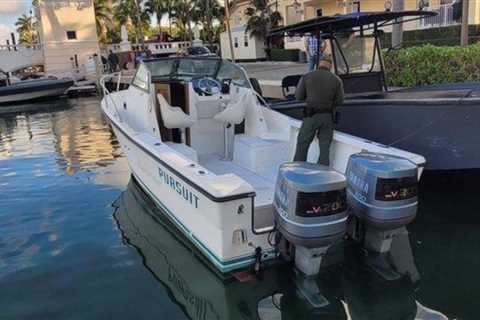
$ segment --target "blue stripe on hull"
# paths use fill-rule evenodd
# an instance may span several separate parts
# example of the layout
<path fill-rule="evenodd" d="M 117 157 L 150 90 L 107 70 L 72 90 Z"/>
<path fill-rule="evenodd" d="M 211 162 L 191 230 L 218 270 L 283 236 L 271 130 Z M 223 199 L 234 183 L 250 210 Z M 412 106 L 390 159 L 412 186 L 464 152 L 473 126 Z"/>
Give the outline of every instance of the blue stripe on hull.
<path fill-rule="evenodd" d="M 195 237 L 189 229 L 180 221 L 176 217 L 155 195 L 141 180 L 134 172 L 133 174 L 140 185 L 154 201 L 167 215 L 174 223 L 192 242 L 214 265 L 224 273 L 237 269 L 246 267 L 254 263 L 255 259 L 254 254 L 229 260 L 225 260 L 215 254 L 202 243 L 199 239 Z M 269 253 L 268 259 L 276 258 L 275 257 L 274 249 L 264 250 L 264 253 Z M 266 260 L 264 257 L 262 260 Z"/>

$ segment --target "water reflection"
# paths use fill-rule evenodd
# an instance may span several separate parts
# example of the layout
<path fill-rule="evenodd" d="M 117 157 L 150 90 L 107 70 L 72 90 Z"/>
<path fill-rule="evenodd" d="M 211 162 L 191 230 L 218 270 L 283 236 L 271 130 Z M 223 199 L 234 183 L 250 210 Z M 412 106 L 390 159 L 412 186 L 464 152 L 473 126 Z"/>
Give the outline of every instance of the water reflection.
<path fill-rule="evenodd" d="M 86 170 L 111 165 L 120 154 L 120 149 L 105 120 L 98 105 L 98 99 L 83 99 L 70 102 L 62 100 L 51 102 L 63 104 L 64 108 L 55 108 L 56 112 L 47 112 L 43 111 L 18 114 L 8 114 L 0 117 L 0 160 L 5 160 L 14 157 L 32 157 L 49 154 L 55 155 L 56 164 L 68 174 L 73 174 L 79 170 Z"/>
<path fill-rule="evenodd" d="M 119 147 L 101 113 L 97 99 L 85 99 L 71 102 L 61 99 L 51 101 L 48 108 L 29 112 L 2 114 L 0 120 L 0 235 L 0 277 L 25 269 L 31 268 L 51 257 L 60 255 L 64 249 L 61 226 L 67 217 L 64 213 L 74 207 L 81 209 L 83 205 L 78 203 L 79 197 L 87 195 L 83 188 L 92 181 L 96 184 L 123 188 L 128 181 L 129 173 L 125 159 L 119 157 L 120 152 Z M 88 197 L 81 200 L 91 201 Z"/>
<path fill-rule="evenodd" d="M 0 115 L 0 319 L 182 319 L 188 317 L 198 319 L 409 319 L 444 319 L 443 312 L 454 319 L 476 319 L 479 284 L 477 273 L 480 263 L 476 256 L 480 243 L 478 231 L 477 193 L 480 170 L 456 174 L 454 179 L 444 179 L 444 173 L 432 175 L 427 172 L 423 177 L 419 214 L 410 228 L 416 261 L 422 279 L 421 286 L 404 278 L 392 282 L 386 281 L 364 265 L 355 254 L 344 256 L 354 261 L 328 271 L 315 281 L 315 286 L 303 283 L 287 265 L 267 270 L 261 279 L 240 273 L 236 278 L 223 279 L 174 230 L 168 223 L 157 216 L 159 212 L 133 184 L 118 198 L 130 179 L 127 163 L 100 112 L 98 99 L 82 99 L 63 102 L 40 111 Z M 314 305 L 306 298 L 311 288 L 319 290 Z M 117 209 L 113 220 L 110 205 L 116 198 Z M 407 266 L 412 264 L 408 258 L 399 258 Z M 138 248 L 134 251 L 126 242 Z M 118 232 L 117 223 L 124 237 Z"/>
<path fill-rule="evenodd" d="M 424 307 L 416 301 L 414 294 L 418 284 L 414 275 L 416 269 L 409 248 L 404 248 L 402 243 L 397 244 L 392 250 L 397 250 L 397 264 L 411 271 L 410 275 L 394 280 L 387 280 L 364 263 L 360 248 L 353 244 L 348 244 L 339 248 L 343 254 L 333 253 L 333 256 L 340 256 L 340 263 L 334 265 L 324 272 L 311 283 L 294 271 L 289 265 L 285 265 L 267 269 L 259 276 L 244 272 L 226 276 L 219 274 L 174 227 L 137 185 L 135 181 L 131 180 L 127 189 L 114 203 L 116 209 L 114 216 L 126 242 L 137 249 L 143 260 L 146 267 L 170 292 L 173 301 L 181 306 L 186 314 L 192 319 L 354 319 L 447 319 L 443 314 Z M 315 298 L 311 299 L 313 290 Z"/>

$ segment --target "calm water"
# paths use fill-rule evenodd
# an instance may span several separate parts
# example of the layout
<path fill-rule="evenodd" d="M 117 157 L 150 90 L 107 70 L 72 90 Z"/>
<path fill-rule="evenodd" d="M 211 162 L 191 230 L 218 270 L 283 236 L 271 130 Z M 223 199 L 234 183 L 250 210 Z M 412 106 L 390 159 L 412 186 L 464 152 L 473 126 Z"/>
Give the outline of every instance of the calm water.
<path fill-rule="evenodd" d="M 480 265 L 480 217 L 477 207 L 479 171 L 451 174 L 427 173 L 423 178 L 421 206 L 418 217 L 410 228 L 415 262 L 421 277 L 420 282 L 413 285 L 405 279 L 386 281 L 356 260 L 334 269 L 316 280 L 324 301 L 316 308 L 308 304 L 293 284 L 291 271 L 284 267 L 268 270 L 259 278 L 222 281 L 171 227 L 130 179 L 128 167 L 116 141 L 102 116 L 96 99 L 52 101 L 50 108 L 40 112 L 0 115 L 0 319 L 254 319 L 259 316 L 264 319 L 347 319 L 346 303 L 352 319 L 414 319 L 420 304 L 431 310 L 421 319 L 443 319 L 442 314 L 453 319 L 476 319 L 480 296 L 480 279 L 478 272 Z"/>

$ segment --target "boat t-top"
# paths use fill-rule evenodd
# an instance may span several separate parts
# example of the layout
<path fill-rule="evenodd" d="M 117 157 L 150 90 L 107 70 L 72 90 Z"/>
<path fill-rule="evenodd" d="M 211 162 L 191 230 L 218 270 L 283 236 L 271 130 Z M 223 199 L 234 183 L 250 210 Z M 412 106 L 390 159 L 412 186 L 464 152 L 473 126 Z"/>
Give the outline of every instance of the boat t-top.
<path fill-rule="evenodd" d="M 271 109 L 258 95 L 245 71 L 239 65 L 214 57 L 170 57 L 142 61 L 128 87 L 121 91 L 122 74 L 108 75 L 101 80 L 105 95 L 101 106 L 127 158 L 135 181 L 147 193 L 169 218 L 215 267 L 223 273 L 252 266 L 257 269 L 261 264 L 278 259 L 280 242 L 286 256 L 295 250 L 295 262 L 305 274 L 316 273 L 323 253 L 329 245 L 342 239 L 352 212 L 375 230 L 381 230 L 382 240 L 392 239 L 390 230 L 401 229 L 415 217 L 417 202 L 417 185 L 425 160 L 422 156 L 389 147 L 358 137 L 336 131 L 331 146 L 330 167 L 315 164 L 319 154 L 318 144 L 312 143 L 308 156 L 308 162 L 292 162 L 301 121 Z M 376 249 L 383 251 L 389 245 L 383 245 Z"/>

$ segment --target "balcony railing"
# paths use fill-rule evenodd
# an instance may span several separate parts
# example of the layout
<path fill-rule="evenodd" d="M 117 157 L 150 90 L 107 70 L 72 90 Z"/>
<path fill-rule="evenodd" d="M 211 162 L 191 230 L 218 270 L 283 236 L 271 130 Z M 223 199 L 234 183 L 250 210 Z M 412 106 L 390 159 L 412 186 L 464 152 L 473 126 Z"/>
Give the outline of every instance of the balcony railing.
<path fill-rule="evenodd" d="M 419 27 L 422 28 L 438 27 L 445 26 L 449 26 L 459 24 L 454 18 L 454 10 L 453 5 L 449 4 L 447 5 L 442 5 L 438 8 L 427 8 L 427 10 L 439 13 L 438 15 L 431 17 L 425 17 L 419 20 Z"/>

